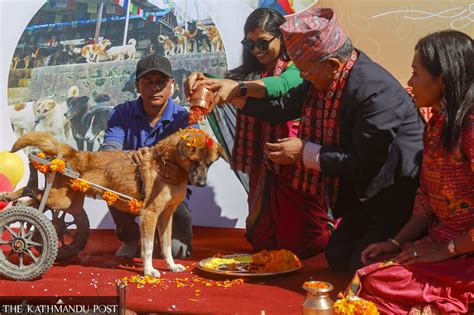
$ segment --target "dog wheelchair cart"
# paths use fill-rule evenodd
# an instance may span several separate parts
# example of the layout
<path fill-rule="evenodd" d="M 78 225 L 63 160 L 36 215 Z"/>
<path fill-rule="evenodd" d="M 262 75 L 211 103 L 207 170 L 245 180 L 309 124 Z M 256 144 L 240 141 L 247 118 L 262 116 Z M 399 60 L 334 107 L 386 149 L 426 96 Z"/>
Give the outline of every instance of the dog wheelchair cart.
<path fill-rule="evenodd" d="M 53 171 L 45 176 L 45 188 L 38 208 L 25 205 L 21 200 L 15 200 L 13 206 L 0 213 L 0 273 L 8 278 L 16 280 L 31 280 L 39 277 L 51 267 L 55 260 L 66 260 L 75 256 L 84 248 L 89 237 L 90 229 L 88 217 L 83 208 L 85 193 L 78 193 L 68 209 L 49 209 L 46 205 L 48 197 L 58 171 Z M 20 197 L 33 197 L 34 187 L 38 187 L 38 172 L 33 164 L 50 167 L 52 159 L 38 156 L 30 153 L 29 158 L 30 178 Z M 117 195 L 119 199 L 129 201 L 133 198 L 84 180 L 92 188 L 111 192 Z M 80 179 L 79 174 L 70 169 L 66 168 L 59 173 L 72 179 Z M 61 159 L 60 155 L 55 159 Z"/>

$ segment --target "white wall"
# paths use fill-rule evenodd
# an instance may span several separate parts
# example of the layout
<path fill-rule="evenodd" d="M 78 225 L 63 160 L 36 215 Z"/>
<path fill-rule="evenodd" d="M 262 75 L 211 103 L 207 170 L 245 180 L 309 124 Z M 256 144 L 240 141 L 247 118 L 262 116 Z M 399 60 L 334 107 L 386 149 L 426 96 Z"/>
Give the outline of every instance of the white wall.
<path fill-rule="evenodd" d="M 191 205 L 194 225 L 229 227 L 245 227 L 245 218 L 248 212 L 245 191 L 227 164 L 220 159 L 210 169 L 208 186 L 204 188 L 193 188 L 193 194 L 191 198 Z M 9 150 L 16 138 L 10 125 L 7 109 L 8 104 L 7 93 L 9 68 L 17 42 L 30 20 L 46 1 L 40 0 L 0 0 L 0 40 L 2 44 L 0 48 L 0 151 Z M 224 2 L 215 0 L 201 0 L 202 5 L 213 19 L 222 35 L 230 68 L 237 66 L 240 61 L 240 54 L 241 50 L 240 43 L 244 21 L 252 10 L 245 1 L 237 0 L 225 1 L 225 10 L 221 9 Z M 103 201 L 87 199 L 85 205 L 91 224 L 91 228 L 114 228 L 112 220 Z M 27 171 L 24 177 L 17 187 L 25 185 L 29 175 Z M 26 156 L 22 156 L 26 164 Z"/>

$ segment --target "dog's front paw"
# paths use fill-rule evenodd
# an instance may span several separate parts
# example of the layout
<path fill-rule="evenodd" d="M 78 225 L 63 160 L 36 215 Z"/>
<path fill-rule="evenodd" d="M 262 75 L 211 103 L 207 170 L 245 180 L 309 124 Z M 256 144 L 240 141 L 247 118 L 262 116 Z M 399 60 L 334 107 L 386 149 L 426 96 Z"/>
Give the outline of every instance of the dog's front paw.
<path fill-rule="evenodd" d="M 157 269 L 151 268 L 149 269 L 145 269 L 144 272 L 144 276 L 149 276 L 155 278 L 160 278 L 160 273 Z"/>
<path fill-rule="evenodd" d="M 182 272 L 186 270 L 186 269 L 183 265 L 179 264 L 173 264 L 175 265 L 170 265 L 169 268 L 172 272 Z"/>

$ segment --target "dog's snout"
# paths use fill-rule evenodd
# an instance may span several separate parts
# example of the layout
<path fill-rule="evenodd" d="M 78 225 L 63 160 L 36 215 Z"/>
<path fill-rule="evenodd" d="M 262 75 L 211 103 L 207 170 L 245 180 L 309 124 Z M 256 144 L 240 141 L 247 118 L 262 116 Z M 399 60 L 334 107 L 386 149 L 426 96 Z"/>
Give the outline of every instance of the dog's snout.
<path fill-rule="evenodd" d="M 199 179 L 197 183 L 198 188 L 199 187 L 203 187 L 206 186 L 206 179 Z"/>
<path fill-rule="evenodd" d="M 207 182 L 207 177 L 199 176 L 191 176 L 190 179 L 191 184 L 198 187 L 202 187 L 206 186 Z"/>

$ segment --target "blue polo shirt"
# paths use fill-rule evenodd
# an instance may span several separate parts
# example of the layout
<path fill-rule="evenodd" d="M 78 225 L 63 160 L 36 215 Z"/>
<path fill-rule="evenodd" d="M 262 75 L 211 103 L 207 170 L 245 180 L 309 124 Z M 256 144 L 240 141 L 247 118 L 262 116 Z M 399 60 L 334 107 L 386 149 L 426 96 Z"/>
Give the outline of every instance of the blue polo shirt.
<path fill-rule="evenodd" d="M 123 103 L 114 107 L 109 117 L 108 126 L 105 135 L 102 150 L 111 150 L 115 149 L 122 150 L 136 150 L 142 147 L 151 146 L 180 129 L 190 127 L 189 122 L 189 114 L 186 110 L 169 99 L 160 119 L 152 128 L 149 123 L 150 117 L 143 111 L 143 102 L 141 96 L 135 100 Z M 199 128 L 197 124 L 191 127 Z"/>
<path fill-rule="evenodd" d="M 161 117 L 153 128 L 149 123 L 150 117 L 144 112 L 142 99 L 140 96 L 138 99 L 117 105 L 111 112 L 109 117 L 108 124 L 101 150 L 136 150 L 142 147 L 151 146 L 182 128 L 192 127 L 199 128 L 198 124 L 189 125 L 189 114 L 186 110 L 169 99 Z M 183 202 L 189 207 L 189 199 L 191 192 L 188 187 L 186 199 Z"/>

